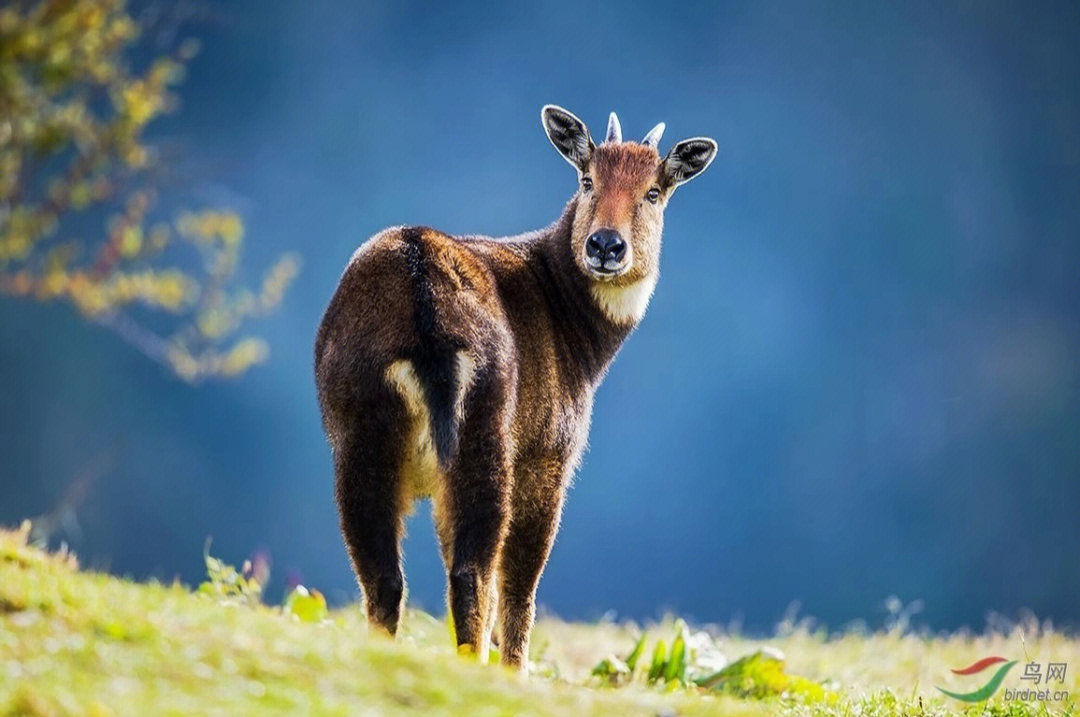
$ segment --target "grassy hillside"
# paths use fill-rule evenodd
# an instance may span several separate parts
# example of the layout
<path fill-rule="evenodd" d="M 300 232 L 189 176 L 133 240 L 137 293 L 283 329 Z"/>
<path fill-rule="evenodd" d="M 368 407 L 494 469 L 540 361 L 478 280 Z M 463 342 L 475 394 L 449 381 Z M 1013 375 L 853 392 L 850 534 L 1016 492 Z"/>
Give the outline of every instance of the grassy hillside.
<path fill-rule="evenodd" d="M 0 715 L 274 713 L 377 714 L 550 714 L 587 715 L 683 714 L 946 715 L 964 705 L 937 693 L 934 684 L 970 689 L 980 678 L 955 678 L 948 672 L 992 653 L 1023 661 L 1068 662 L 1065 684 L 1073 700 L 1044 705 L 994 700 L 967 708 L 967 714 L 1076 714 L 1075 696 L 1080 692 L 1080 640 L 1037 627 L 984 636 L 925 637 L 901 631 L 827 638 L 796 627 L 763 642 L 723 633 L 685 632 L 696 668 L 721 666 L 766 646 L 786 654 L 786 664 L 769 659 L 710 689 L 647 683 L 642 667 L 631 680 L 590 675 L 597 663 L 612 655 L 625 659 L 642 631 L 632 625 L 584 625 L 541 619 L 534 638 L 534 674 L 526 678 L 455 655 L 445 622 L 410 610 L 396 643 L 369 634 L 358 606 L 322 614 L 260 605 L 247 600 L 194 592 L 182 585 L 141 584 L 80 570 L 72 556 L 46 553 L 26 544 L 26 531 L 0 531 Z M 642 663 L 648 663 L 656 640 L 673 636 L 675 624 L 650 625 Z M 1003 685 L 1022 688 L 1018 667 Z"/>

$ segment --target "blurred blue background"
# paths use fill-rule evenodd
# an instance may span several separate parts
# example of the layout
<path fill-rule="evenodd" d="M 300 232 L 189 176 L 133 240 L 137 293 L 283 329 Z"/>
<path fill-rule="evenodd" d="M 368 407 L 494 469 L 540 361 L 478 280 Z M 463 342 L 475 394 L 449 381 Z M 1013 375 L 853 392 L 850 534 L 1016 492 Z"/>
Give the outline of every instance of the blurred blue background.
<path fill-rule="evenodd" d="M 538 599 L 561 617 L 648 617 L 670 608 L 702 621 L 740 620 L 750 629 L 769 629 L 793 602 L 834 628 L 860 618 L 879 625 L 887 596 L 926 603 L 918 620 L 936 629 L 983 626 L 989 610 L 1015 616 L 1023 607 L 1063 624 L 1080 619 L 1080 11 L 1074 3 L 648 3 L 622 7 L 594 4 L 357 3 L 217 3 L 191 30 L 204 44 L 181 89 L 182 109 L 154 125 L 152 136 L 177 150 L 176 185 L 164 208 L 228 202 L 246 218 L 249 265 L 263 268 L 280 250 L 297 249 L 305 264 L 281 311 L 258 325 L 273 349 L 270 362 L 238 380 L 191 388 L 64 306 L 0 300 L 0 523 L 52 510 L 74 477 L 105 450 L 116 458 L 79 507 L 81 534 L 73 544 L 85 563 L 127 575 L 200 580 L 204 539 L 213 535 L 213 553 L 235 562 L 262 548 L 273 558 L 274 591 L 293 576 L 343 602 L 358 595 L 338 532 L 329 451 L 320 428 L 312 376 L 312 344 L 317 321 L 353 248 L 384 225 L 421 222 L 450 232 L 515 233 L 550 223 L 574 190 L 575 176 L 542 135 L 538 109 L 549 101 L 569 108 L 602 134 L 608 111 L 617 110 L 626 134 L 638 137 L 659 120 L 669 125 L 663 146 L 701 134 L 716 138 L 721 152 L 709 172 L 677 192 L 667 213 L 662 279 L 645 321 L 620 354 L 598 396 L 588 454 L 576 480 Z M 405 567 L 412 601 L 441 614 L 444 579 L 425 505 L 410 522 Z"/>

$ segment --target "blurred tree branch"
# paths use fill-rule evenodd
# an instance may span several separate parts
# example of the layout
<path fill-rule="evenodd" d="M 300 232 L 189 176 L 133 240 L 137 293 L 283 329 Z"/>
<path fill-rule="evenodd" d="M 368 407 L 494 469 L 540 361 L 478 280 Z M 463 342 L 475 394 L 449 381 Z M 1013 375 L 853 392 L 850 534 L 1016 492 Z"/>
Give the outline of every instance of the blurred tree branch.
<path fill-rule="evenodd" d="M 12 3 L 0 9 L 0 295 L 71 303 L 86 319 L 107 328 L 187 381 L 239 375 L 266 358 L 269 349 L 261 338 L 240 333 L 247 321 L 275 311 L 300 265 L 295 254 L 280 255 L 256 288 L 243 287 L 237 279 L 245 230 L 238 215 L 224 208 L 185 212 L 170 223 L 149 221 L 156 194 L 151 180 L 156 150 L 142 140 L 143 131 L 151 121 L 176 107 L 172 90 L 182 79 L 186 65 L 197 52 L 197 41 L 183 39 L 170 52 L 143 62 L 133 71 L 131 58 L 149 54 L 140 43 L 140 26 L 127 11 L 124 0 L 38 0 Z"/>

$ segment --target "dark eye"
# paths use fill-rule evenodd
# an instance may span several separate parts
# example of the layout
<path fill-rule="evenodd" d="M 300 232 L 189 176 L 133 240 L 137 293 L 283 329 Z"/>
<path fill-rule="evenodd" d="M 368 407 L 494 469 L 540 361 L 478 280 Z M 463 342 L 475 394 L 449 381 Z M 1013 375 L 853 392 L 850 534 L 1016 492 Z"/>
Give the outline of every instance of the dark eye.
<path fill-rule="evenodd" d="M 658 200 L 660 195 L 660 190 L 654 186 L 653 188 L 649 189 L 645 196 L 646 200 L 650 202 L 655 204 Z"/>
<path fill-rule="evenodd" d="M 593 183 L 592 179 L 588 176 L 583 176 L 581 179 L 581 186 L 584 191 L 591 191 L 593 187 Z"/>

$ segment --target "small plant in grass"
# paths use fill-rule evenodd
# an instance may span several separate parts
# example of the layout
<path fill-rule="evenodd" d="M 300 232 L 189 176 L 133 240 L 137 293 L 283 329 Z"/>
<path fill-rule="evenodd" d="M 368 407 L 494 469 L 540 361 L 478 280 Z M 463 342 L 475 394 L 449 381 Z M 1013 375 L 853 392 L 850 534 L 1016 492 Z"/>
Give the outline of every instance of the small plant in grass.
<path fill-rule="evenodd" d="M 319 590 L 310 590 L 302 585 L 296 585 L 289 593 L 283 605 L 285 613 L 294 616 L 303 622 L 319 622 L 327 618 L 328 613 L 326 599 Z"/>
<path fill-rule="evenodd" d="M 774 650 L 760 650 L 740 658 L 714 673 L 696 678 L 693 682 L 699 687 L 719 691 L 741 697 L 760 698 L 783 695 L 803 698 L 810 701 L 820 701 L 827 695 L 821 685 L 802 677 L 788 674 L 784 668 L 784 657 Z"/>
<path fill-rule="evenodd" d="M 647 645 L 647 635 L 643 634 L 625 659 L 621 659 L 613 655 L 601 661 L 591 670 L 593 675 L 612 685 L 626 684 L 641 675 L 650 685 L 660 683 L 686 685 L 688 667 L 696 657 L 696 651 L 688 647 L 689 634 L 685 623 L 680 620 L 676 627 L 676 636 L 672 639 L 669 653 L 667 642 L 663 638 L 656 641 L 647 664 L 641 659 L 645 656 Z"/>
<path fill-rule="evenodd" d="M 199 585 L 197 593 L 214 597 L 227 604 L 240 604 L 250 606 L 262 606 L 262 594 L 269 577 L 269 562 L 264 554 L 258 554 L 251 560 L 246 560 L 239 570 L 232 565 L 210 555 L 208 541 L 204 555 L 208 579 Z M 329 616 L 326 599 L 320 591 L 296 584 L 288 593 L 281 607 L 282 612 L 304 622 L 321 622 Z"/>
<path fill-rule="evenodd" d="M 254 561 L 249 560 L 244 562 L 240 570 L 229 564 L 210 555 L 208 541 L 204 554 L 208 578 L 198 588 L 198 593 L 215 597 L 224 602 L 251 605 L 260 605 L 263 588 L 269 576 L 269 562 L 262 556 L 257 556 Z"/>
<path fill-rule="evenodd" d="M 788 674 L 784 668 L 784 658 L 778 651 L 760 650 L 730 662 L 714 670 L 702 656 L 698 646 L 709 641 L 704 633 L 691 635 L 685 623 L 680 619 L 676 625 L 676 633 L 670 644 L 663 639 L 657 640 L 648 652 L 648 635 L 643 633 L 625 660 L 611 655 L 592 669 L 592 675 L 611 685 L 625 685 L 637 680 L 653 685 L 663 685 L 669 689 L 681 687 L 719 692 L 745 698 L 761 698 L 775 696 L 786 696 L 809 701 L 819 701 L 827 697 L 824 688 L 811 680 Z"/>

